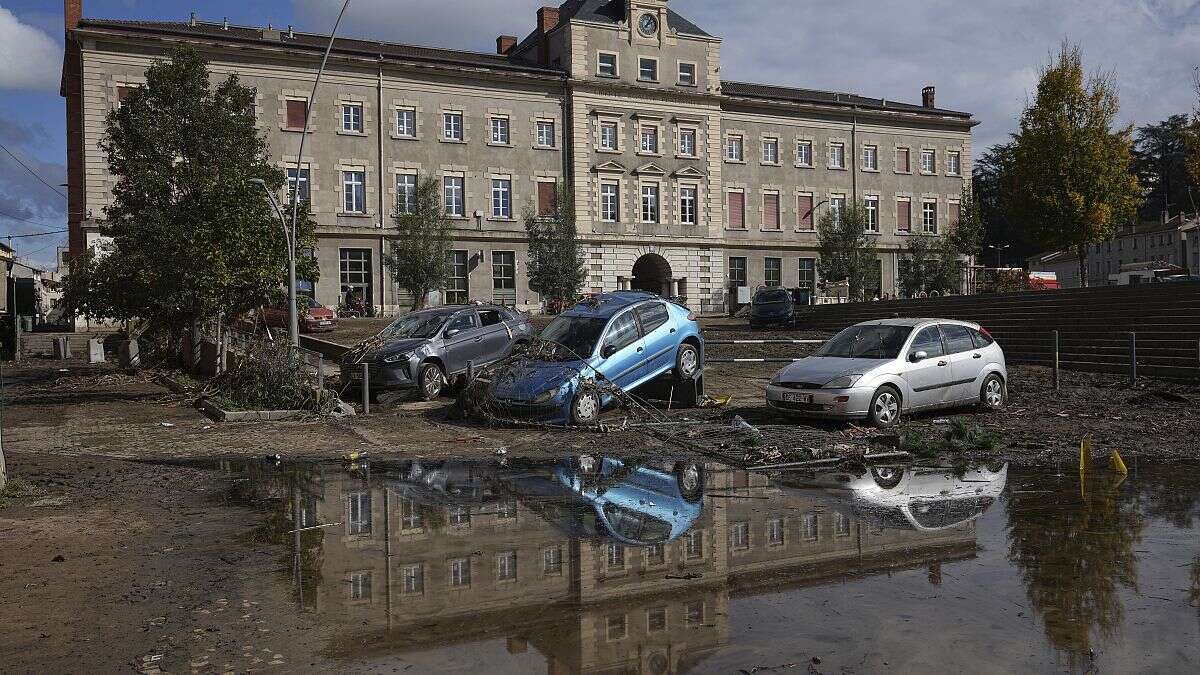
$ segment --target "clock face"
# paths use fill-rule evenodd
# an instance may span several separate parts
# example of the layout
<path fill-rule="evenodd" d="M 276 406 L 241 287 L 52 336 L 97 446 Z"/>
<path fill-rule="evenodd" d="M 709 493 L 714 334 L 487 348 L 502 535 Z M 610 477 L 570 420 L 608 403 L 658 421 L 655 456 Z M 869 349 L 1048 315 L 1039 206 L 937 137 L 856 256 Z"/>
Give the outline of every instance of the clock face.
<path fill-rule="evenodd" d="M 650 37 L 657 34 L 658 26 L 658 21 L 657 17 L 651 14 L 643 14 L 639 21 L 639 31 L 643 36 Z"/>

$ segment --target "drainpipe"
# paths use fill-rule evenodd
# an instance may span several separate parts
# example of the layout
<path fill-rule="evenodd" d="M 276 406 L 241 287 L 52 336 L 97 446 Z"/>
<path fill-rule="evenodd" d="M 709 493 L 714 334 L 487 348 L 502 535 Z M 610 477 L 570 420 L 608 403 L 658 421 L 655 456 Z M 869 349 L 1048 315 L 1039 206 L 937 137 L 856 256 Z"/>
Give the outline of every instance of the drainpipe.
<path fill-rule="evenodd" d="M 384 314 L 386 306 L 386 291 L 388 286 L 384 270 L 384 257 L 386 253 L 386 236 L 382 233 L 387 215 L 386 202 L 386 171 L 384 165 L 384 117 L 383 94 L 383 63 L 384 57 L 380 53 L 378 67 L 377 92 L 377 144 L 378 166 L 378 185 L 379 191 L 378 204 L 381 230 L 380 241 L 380 253 L 378 260 L 380 296 L 380 315 Z"/>
<path fill-rule="evenodd" d="M 851 151 L 852 155 L 850 165 L 852 173 L 852 188 L 853 202 L 856 206 L 859 205 L 858 183 L 858 176 L 859 168 L 857 162 L 858 158 L 857 151 L 857 106 L 852 106 Z"/>

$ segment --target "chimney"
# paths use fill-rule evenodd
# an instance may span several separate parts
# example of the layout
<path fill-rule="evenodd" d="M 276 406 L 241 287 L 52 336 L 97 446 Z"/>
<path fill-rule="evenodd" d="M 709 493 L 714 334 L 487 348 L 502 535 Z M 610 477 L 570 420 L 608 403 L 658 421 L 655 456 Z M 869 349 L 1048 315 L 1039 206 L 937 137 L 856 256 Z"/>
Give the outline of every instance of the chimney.
<path fill-rule="evenodd" d="M 195 12 L 191 12 L 190 15 L 188 24 L 192 27 L 197 27 L 197 16 Z"/>
<path fill-rule="evenodd" d="M 77 28 L 82 18 L 82 0 L 64 0 L 64 24 L 65 30 L 69 32 Z"/>
<path fill-rule="evenodd" d="M 931 109 L 936 108 L 935 99 L 935 93 L 936 91 L 934 86 L 927 86 L 922 89 L 922 106 Z"/>
<path fill-rule="evenodd" d="M 537 21 L 540 31 L 544 34 L 550 32 L 559 24 L 560 12 L 558 8 L 550 7 L 541 7 L 537 13 Z"/>
<path fill-rule="evenodd" d="M 502 35 L 498 37 L 497 36 L 496 45 L 497 54 L 504 55 L 508 54 L 517 42 L 516 36 Z"/>

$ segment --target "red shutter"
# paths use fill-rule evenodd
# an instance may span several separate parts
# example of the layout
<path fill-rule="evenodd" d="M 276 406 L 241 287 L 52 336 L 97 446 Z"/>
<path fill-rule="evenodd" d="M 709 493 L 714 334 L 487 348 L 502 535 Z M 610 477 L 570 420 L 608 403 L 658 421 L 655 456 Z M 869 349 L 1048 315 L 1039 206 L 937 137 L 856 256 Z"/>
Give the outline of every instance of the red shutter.
<path fill-rule="evenodd" d="M 804 230 L 813 230 L 813 197 L 810 195 L 800 195 L 797 200 L 798 222 L 799 229 Z"/>
<path fill-rule="evenodd" d="M 909 157 L 909 149 L 898 149 L 896 155 L 896 171 L 901 172 L 907 172 L 910 170 Z"/>
<path fill-rule="evenodd" d="M 128 98 L 133 88 L 126 86 L 117 86 L 117 94 L 118 104 L 123 104 Z"/>
<path fill-rule="evenodd" d="M 780 229 L 779 202 L 779 194 L 765 194 L 763 200 L 763 228 L 775 230 Z"/>
<path fill-rule="evenodd" d="M 908 200 L 897 200 L 897 211 L 898 219 L 897 230 L 904 232 L 911 231 L 911 202 Z"/>
<path fill-rule="evenodd" d="M 287 127 L 295 129 L 303 129 L 307 110 L 307 106 L 306 101 L 298 100 L 288 100 L 286 103 Z"/>
<path fill-rule="evenodd" d="M 960 204 L 956 203 L 949 203 L 949 226 L 953 228 L 957 227 L 960 221 Z"/>
<path fill-rule="evenodd" d="M 732 229 L 744 229 L 745 225 L 744 216 L 745 212 L 744 193 L 736 192 L 729 192 L 728 197 L 729 227 Z"/>
<path fill-rule="evenodd" d="M 552 216 L 555 214 L 556 192 L 556 184 L 552 182 L 538 182 L 538 216 Z"/>

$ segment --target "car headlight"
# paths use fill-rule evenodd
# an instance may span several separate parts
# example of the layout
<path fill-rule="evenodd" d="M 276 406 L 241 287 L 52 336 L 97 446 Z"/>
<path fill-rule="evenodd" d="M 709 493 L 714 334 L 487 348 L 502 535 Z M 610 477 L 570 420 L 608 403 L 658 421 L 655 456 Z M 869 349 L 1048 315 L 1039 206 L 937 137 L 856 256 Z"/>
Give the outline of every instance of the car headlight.
<path fill-rule="evenodd" d="M 559 388 L 554 388 L 545 392 L 534 398 L 533 402 L 536 404 L 542 404 L 548 402 L 556 397 L 559 392 Z"/>
<path fill-rule="evenodd" d="M 852 387 L 864 376 L 860 374 L 852 374 L 838 377 L 826 383 L 822 388 L 835 389 L 844 389 Z"/>
<path fill-rule="evenodd" d="M 390 356 L 383 359 L 383 362 L 389 364 L 393 364 L 408 360 L 411 356 L 411 353 L 401 353 L 394 355 Z"/>

